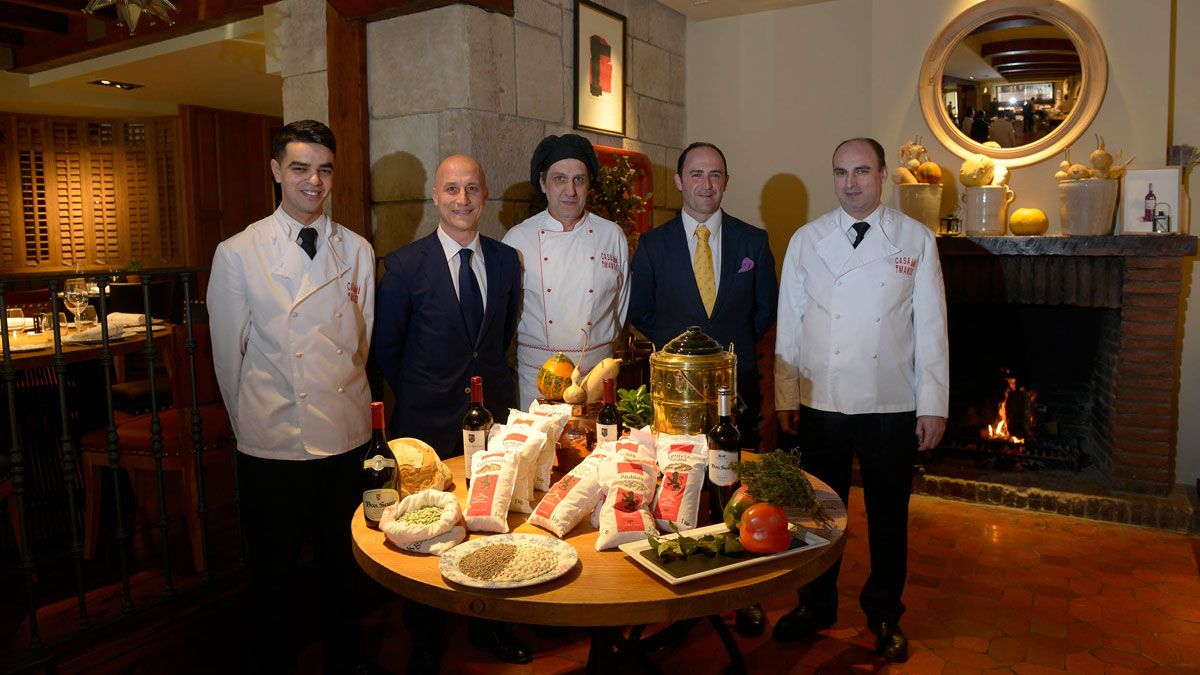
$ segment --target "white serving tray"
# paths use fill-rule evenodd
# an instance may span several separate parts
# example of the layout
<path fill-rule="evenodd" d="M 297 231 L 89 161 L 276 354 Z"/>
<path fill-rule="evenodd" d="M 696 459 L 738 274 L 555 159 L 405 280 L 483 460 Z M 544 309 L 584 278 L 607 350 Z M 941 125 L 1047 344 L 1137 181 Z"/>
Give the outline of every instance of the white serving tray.
<path fill-rule="evenodd" d="M 678 577 L 672 575 L 651 561 L 642 556 L 642 552 L 652 549 L 646 538 L 620 545 L 619 549 L 628 555 L 632 561 L 646 569 L 668 583 L 674 585 L 681 584 L 742 568 L 820 548 L 829 544 L 828 540 L 790 522 L 789 527 L 794 538 L 800 538 L 802 529 L 804 546 L 790 549 L 776 553 L 759 555 L 751 554 L 741 560 Z M 695 538 L 707 534 L 717 534 L 729 531 L 722 522 L 703 527 L 685 531 L 682 534 Z M 663 539 L 673 539 L 678 535 L 670 534 L 659 537 Z"/>

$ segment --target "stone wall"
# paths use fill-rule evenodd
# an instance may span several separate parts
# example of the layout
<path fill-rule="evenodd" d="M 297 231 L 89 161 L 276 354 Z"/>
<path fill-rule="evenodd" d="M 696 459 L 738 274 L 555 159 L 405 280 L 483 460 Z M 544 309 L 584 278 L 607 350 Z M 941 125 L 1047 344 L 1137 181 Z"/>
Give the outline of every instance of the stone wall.
<path fill-rule="evenodd" d="M 490 13 L 472 6 L 457 5 L 372 23 L 367 27 L 371 177 L 375 248 L 381 256 L 434 230 L 438 218 L 429 197 L 434 173 L 441 158 L 454 153 L 471 154 L 483 164 L 491 195 L 481 230 L 496 239 L 530 214 L 529 159 L 536 144 L 546 135 L 572 132 L 573 116 L 574 0 L 516 0 L 514 17 Z M 686 20 L 682 15 L 652 0 L 602 0 L 598 3 L 626 16 L 629 38 L 626 95 L 626 138 L 578 131 L 594 143 L 645 152 L 654 166 L 655 224 L 671 218 L 681 202 L 672 180 L 674 162 L 685 142 L 684 100 Z M 289 107 L 285 80 L 285 111 Z"/>
<path fill-rule="evenodd" d="M 277 36 L 272 36 L 272 42 L 279 45 L 279 57 L 284 117 L 285 123 L 303 119 L 313 119 L 327 123 L 329 119 L 328 103 L 326 32 L 326 0 L 283 0 L 270 7 L 279 16 Z"/>

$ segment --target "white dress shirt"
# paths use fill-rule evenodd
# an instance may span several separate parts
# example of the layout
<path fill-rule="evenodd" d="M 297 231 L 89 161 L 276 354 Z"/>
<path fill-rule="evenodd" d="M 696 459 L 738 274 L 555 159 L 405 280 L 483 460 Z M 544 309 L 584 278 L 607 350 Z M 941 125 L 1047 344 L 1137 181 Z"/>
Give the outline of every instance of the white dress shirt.
<path fill-rule="evenodd" d="M 487 276 L 478 233 L 466 247 L 453 240 L 439 225 L 437 229 L 437 235 L 445 254 L 456 296 L 461 300 L 461 290 L 459 286 L 459 273 L 461 266 L 460 250 L 464 248 L 472 249 L 471 263 L 470 265 L 479 285 L 485 312 L 487 300 Z"/>

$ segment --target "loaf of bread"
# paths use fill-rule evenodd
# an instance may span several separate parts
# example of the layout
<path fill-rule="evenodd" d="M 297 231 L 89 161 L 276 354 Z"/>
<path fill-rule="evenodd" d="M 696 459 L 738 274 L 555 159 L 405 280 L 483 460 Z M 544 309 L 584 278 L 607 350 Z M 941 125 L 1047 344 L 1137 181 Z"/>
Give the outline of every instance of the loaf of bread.
<path fill-rule="evenodd" d="M 432 447 L 417 438 L 397 438 L 388 442 L 397 462 L 399 471 L 402 495 L 410 495 L 427 489 L 442 490 L 452 483 L 453 476 L 448 467 L 441 461 Z"/>

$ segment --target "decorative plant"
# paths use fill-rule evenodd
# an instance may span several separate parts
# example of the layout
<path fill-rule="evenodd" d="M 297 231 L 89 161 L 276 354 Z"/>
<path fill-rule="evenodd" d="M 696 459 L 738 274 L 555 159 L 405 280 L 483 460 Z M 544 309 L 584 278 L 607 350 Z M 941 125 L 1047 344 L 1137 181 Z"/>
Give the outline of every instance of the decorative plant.
<path fill-rule="evenodd" d="M 1172 145 L 1169 151 L 1168 158 L 1168 165 L 1177 165 L 1183 167 L 1183 178 L 1185 187 L 1191 172 L 1200 162 L 1200 150 L 1194 146 L 1186 145 Z"/>
<path fill-rule="evenodd" d="M 596 180 L 592 183 L 588 198 L 587 206 L 588 210 L 621 226 L 625 232 L 631 252 L 635 249 L 639 234 L 636 229 L 636 216 L 646 210 L 646 201 L 651 195 L 644 197 L 636 193 L 632 188 L 643 171 L 633 167 L 626 155 L 616 155 L 614 166 L 600 165 Z"/>
<path fill-rule="evenodd" d="M 652 400 L 645 384 L 635 390 L 618 389 L 617 392 L 619 400 L 617 406 L 622 416 L 622 420 L 627 427 L 633 429 L 640 429 L 653 422 L 653 411 Z"/>

